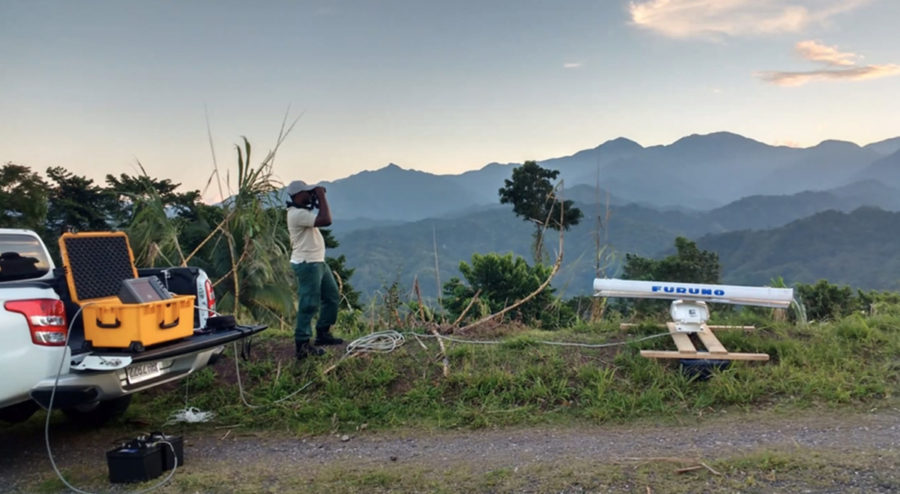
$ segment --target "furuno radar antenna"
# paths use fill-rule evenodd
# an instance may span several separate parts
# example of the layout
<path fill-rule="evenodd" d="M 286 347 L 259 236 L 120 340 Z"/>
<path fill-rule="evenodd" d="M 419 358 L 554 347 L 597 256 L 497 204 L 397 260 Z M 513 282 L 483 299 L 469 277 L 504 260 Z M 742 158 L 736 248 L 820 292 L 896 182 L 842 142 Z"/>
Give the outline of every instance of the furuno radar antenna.
<path fill-rule="evenodd" d="M 673 321 L 666 324 L 679 351 L 673 352 L 644 350 L 641 355 L 653 358 L 678 358 L 738 360 L 769 360 L 768 354 L 742 353 L 729 353 L 706 324 L 709 317 L 707 302 L 782 308 L 789 307 L 793 299 L 793 289 L 787 288 L 755 287 L 726 285 L 608 279 L 596 278 L 593 284 L 594 296 L 633 298 L 671 299 L 670 315 Z M 698 352 L 691 337 L 694 333 L 708 351 Z"/>

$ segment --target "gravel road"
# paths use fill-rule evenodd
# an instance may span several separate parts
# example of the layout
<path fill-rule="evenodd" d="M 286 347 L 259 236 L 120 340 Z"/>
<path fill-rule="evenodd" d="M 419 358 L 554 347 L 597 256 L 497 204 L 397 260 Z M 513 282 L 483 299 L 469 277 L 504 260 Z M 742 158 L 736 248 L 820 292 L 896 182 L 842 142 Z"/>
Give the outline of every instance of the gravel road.
<path fill-rule="evenodd" d="M 408 465 L 434 470 L 462 467 L 474 473 L 583 460 L 605 463 L 654 458 L 694 458 L 708 462 L 722 456 L 732 456 L 762 450 L 873 453 L 889 458 L 889 469 L 876 475 L 861 476 L 826 492 L 896 492 L 900 487 L 900 466 L 894 463 L 900 456 L 900 411 L 892 409 L 867 413 L 805 412 L 797 416 L 771 413 L 731 415 L 725 414 L 703 419 L 689 418 L 679 425 L 643 424 L 639 426 L 593 425 L 506 428 L 494 430 L 424 431 L 420 430 L 372 431 L 296 438 L 274 432 L 250 432 L 237 428 L 188 427 L 182 432 L 185 442 L 185 457 L 191 468 L 215 468 L 224 462 L 254 468 L 291 471 L 301 464 L 308 473 L 337 464 L 351 464 L 358 468 L 376 468 L 380 465 Z M 42 429 L 33 424 L 0 428 L 0 487 L 15 492 L 25 483 L 47 478 L 50 471 Z M 61 422 L 50 431 L 53 450 L 58 466 L 69 471 L 90 470 L 106 471 L 104 452 L 117 440 L 141 428 L 120 426 L 94 431 L 80 430 Z"/>

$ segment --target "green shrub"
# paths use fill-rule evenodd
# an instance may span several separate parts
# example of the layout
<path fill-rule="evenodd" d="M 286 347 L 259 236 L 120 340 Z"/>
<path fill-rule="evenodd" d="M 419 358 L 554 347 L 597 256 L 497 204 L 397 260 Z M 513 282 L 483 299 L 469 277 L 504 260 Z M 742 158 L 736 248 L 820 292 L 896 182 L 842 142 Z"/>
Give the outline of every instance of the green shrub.
<path fill-rule="evenodd" d="M 859 303 L 849 286 L 839 287 L 824 280 L 820 280 L 814 285 L 799 283 L 795 289 L 796 297 L 805 307 L 808 320 L 835 320 L 848 315 L 859 308 Z"/>
<path fill-rule="evenodd" d="M 459 268 L 468 284 L 455 277 L 443 286 L 444 306 L 454 320 L 464 313 L 474 296 L 478 293 L 478 299 L 490 313 L 496 313 L 535 292 L 549 277 L 553 268 L 539 264 L 530 267 L 523 258 L 511 254 L 501 255 L 493 253 L 483 255 L 475 253 L 472 257 L 472 265 L 461 262 Z M 555 290 L 548 286 L 533 298 L 508 313 L 507 318 L 527 324 L 548 328 L 564 327 L 574 322 L 574 313 L 568 305 L 559 302 L 553 294 Z M 466 314 L 466 320 L 474 320 L 481 316 L 480 311 L 470 310 Z"/>

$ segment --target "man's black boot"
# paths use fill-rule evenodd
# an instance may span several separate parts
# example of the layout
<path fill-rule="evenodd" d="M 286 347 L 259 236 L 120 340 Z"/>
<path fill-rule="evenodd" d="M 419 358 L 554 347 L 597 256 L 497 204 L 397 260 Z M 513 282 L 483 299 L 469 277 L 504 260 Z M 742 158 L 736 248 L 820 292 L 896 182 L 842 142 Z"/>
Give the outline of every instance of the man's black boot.
<path fill-rule="evenodd" d="M 296 341 L 296 350 L 295 355 L 297 360 L 302 360 L 309 356 L 322 356 L 326 352 L 322 349 L 317 347 L 310 344 L 309 340 L 305 340 L 303 341 Z"/>
<path fill-rule="evenodd" d="M 338 345 L 344 343 L 343 339 L 335 337 L 330 333 L 330 328 L 317 328 L 316 331 L 317 336 L 315 340 L 315 345 Z"/>

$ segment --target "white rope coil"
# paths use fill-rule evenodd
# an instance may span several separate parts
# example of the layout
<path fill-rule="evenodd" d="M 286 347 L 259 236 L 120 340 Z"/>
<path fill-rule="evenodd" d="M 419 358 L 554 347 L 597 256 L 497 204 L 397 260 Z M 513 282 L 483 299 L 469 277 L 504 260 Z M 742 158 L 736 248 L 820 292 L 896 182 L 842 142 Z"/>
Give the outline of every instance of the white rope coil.
<path fill-rule="evenodd" d="M 165 425 L 170 425 L 181 422 L 190 423 L 201 423 L 210 421 L 215 417 L 215 413 L 208 411 L 202 411 L 195 407 L 188 407 L 171 414 Z"/>
<path fill-rule="evenodd" d="M 404 344 L 405 338 L 402 333 L 392 330 L 387 330 L 370 334 L 359 338 L 347 345 L 346 354 L 363 353 L 388 353 L 393 351 Z"/>

